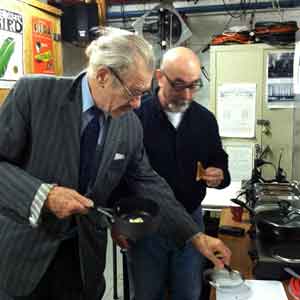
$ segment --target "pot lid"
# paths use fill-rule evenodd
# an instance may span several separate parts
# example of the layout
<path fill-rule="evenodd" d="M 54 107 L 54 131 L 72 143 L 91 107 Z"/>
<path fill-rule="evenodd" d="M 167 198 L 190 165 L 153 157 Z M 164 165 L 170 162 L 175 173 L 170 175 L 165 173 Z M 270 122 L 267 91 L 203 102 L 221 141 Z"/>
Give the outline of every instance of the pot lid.
<path fill-rule="evenodd" d="M 204 272 L 204 277 L 210 284 L 218 289 L 226 290 L 230 290 L 243 284 L 244 283 L 244 279 L 240 272 L 235 270 L 229 271 L 225 269 L 209 269 Z"/>

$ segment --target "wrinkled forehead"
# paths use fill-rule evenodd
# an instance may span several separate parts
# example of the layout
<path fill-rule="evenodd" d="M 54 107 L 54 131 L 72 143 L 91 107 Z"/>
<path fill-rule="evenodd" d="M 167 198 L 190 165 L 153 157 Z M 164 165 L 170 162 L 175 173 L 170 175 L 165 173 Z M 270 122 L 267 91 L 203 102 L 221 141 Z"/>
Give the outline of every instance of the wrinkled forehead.
<path fill-rule="evenodd" d="M 184 60 L 175 64 L 169 64 L 164 67 L 164 71 L 173 79 L 171 80 L 180 80 L 185 82 L 189 82 L 194 81 L 199 79 L 201 74 L 201 67 L 199 63 L 192 60 Z"/>
<path fill-rule="evenodd" d="M 125 81 L 128 86 L 132 87 L 132 89 L 138 91 L 142 91 L 146 90 L 150 88 L 153 76 L 153 70 L 148 68 L 144 63 L 138 63 L 134 66 L 131 66 L 125 75 Z"/>

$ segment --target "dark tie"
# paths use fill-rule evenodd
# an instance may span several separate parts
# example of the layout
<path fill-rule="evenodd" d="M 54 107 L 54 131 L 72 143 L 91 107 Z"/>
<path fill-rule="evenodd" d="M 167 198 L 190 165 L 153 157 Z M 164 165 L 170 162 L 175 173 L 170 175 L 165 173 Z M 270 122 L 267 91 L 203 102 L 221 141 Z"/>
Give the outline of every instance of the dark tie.
<path fill-rule="evenodd" d="M 79 186 L 79 190 L 81 194 L 86 194 L 89 182 L 95 178 L 92 178 L 95 174 L 94 170 L 96 166 L 94 161 L 95 159 L 96 148 L 100 130 L 99 118 L 100 112 L 96 107 L 92 107 L 90 110 L 91 115 L 93 116 L 82 133 L 80 145 L 80 163 Z"/>

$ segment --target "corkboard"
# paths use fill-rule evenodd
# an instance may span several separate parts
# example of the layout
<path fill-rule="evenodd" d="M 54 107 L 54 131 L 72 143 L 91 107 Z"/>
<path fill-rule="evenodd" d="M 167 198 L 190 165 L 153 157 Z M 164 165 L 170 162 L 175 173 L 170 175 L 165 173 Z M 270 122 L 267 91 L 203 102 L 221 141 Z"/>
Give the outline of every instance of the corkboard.
<path fill-rule="evenodd" d="M 9 89 L 0 89 L 0 106 L 2 104 L 5 98 L 9 92 Z"/>

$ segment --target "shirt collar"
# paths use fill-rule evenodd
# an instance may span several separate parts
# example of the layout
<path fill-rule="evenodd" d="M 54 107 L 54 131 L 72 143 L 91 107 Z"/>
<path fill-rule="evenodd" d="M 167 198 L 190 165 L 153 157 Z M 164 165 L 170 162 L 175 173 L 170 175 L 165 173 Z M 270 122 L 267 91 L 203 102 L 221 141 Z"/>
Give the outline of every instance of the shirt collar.
<path fill-rule="evenodd" d="M 94 106 L 94 102 L 90 91 L 88 83 L 87 75 L 86 73 L 82 79 L 81 83 L 82 91 L 82 112 L 85 112 L 93 106 Z"/>

